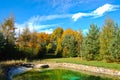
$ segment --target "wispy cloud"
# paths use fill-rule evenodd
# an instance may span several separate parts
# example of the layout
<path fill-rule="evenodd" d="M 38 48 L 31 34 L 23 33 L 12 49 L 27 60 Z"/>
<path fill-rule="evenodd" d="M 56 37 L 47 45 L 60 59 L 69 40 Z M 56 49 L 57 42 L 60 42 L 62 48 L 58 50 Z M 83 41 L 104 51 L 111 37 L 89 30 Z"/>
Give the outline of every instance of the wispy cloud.
<path fill-rule="evenodd" d="M 28 27 L 32 33 L 34 31 L 40 32 L 44 32 L 49 33 L 49 34 L 53 32 L 53 29 L 57 26 L 59 25 L 57 24 L 46 24 L 44 25 L 32 23 L 27 22 L 29 23 L 25 23 L 21 24 L 15 23 L 15 27 L 17 28 L 16 31 L 17 35 L 19 33 L 19 29 L 21 33 L 25 27 Z"/>
<path fill-rule="evenodd" d="M 66 18 L 71 18 L 72 16 L 72 14 L 65 14 L 59 15 L 58 14 L 54 15 L 41 16 L 37 15 L 39 16 L 34 16 L 32 17 L 27 21 L 21 24 L 16 23 L 15 26 L 21 30 L 22 31 L 24 27 L 29 27 L 30 31 L 34 31 L 33 30 L 40 32 L 43 31 L 41 32 L 51 33 L 55 27 L 59 26 L 59 24 L 43 24 L 45 25 L 39 23 L 42 23 L 44 21 L 52 20 Z M 15 31 L 18 32 L 18 30 Z"/>
<path fill-rule="evenodd" d="M 106 4 L 104 5 L 89 13 L 84 13 L 80 12 L 73 15 L 72 18 L 75 22 L 76 21 L 80 18 L 83 17 L 92 16 L 96 18 L 96 17 L 100 17 L 103 16 L 104 13 L 113 11 L 118 10 L 118 9 L 120 6 L 118 5 Z"/>
<path fill-rule="evenodd" d="M 51 20 L 64 18 L 69 18 L 73 15 L 71 14 L 60 14 L 62 15 L 55 14 L 57 15 L 53 15 L 41 16 L 37 15 L 39 16 L 34 16 L 30 18 L 29 22 L 37 22 L 40 21 L 38 22 L 43 21 Z"/>

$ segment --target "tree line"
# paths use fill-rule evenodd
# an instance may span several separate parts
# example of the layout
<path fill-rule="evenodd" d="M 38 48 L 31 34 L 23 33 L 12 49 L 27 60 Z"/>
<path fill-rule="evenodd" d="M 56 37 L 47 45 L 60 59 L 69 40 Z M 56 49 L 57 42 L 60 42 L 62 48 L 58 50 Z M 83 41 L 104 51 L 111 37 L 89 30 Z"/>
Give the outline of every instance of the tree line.
<path fill-rule="evenodd" d="M 39 59 L 55 57 L 57 58 L 64 57 L 80 57 L 81 59 L 92 60 L 104 60 L 108 62 L 120 62 L 120 27 L 110 18 L 106 18 L 102 27 L 101 28 L 97 27 L 98 26 L 94 24 L 90 24 L 90 26 L 86 34 L 87 35 L 83 34 L 82 30 L 76 31 L 69 28 L 70 29 L 63 30 L 63 28 L 62 27 L 58 27 L 50 34 L 48 34 L 44 32 L 38 33 L 40 32 L 33 31 L 31 32 L 28 27 L 25 27 L 22 32 L 19 32 L 19 34 L 16 34 L 15 31 L 16 29 L 14 25 L 14 17 L 10 17 L 6 19 L 5 20 L 4 22 L 0 24 L 0 58 L 1 60 L 16 59 L 22 59 L 26 58 L 31 59 Z"/>

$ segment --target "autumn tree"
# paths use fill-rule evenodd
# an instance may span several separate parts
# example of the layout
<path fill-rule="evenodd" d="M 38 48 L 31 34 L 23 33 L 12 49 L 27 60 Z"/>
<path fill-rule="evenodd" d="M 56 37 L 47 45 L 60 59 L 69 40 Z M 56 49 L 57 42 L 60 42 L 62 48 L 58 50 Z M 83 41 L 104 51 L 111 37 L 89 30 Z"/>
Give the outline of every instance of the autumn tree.
<path fill-rule="evenodd" d="M 62 38 L 61 37 L 63 33 L 63 29 L 60 27 L 59 27 L 55 29 L 51 35 L 51 40 L 53 41 L 57 41 L 58 38 Z"/>
<path fill-rule="evenodd" d="M 38 40 L 37 42 L 38 38 L 37 35 L 39 34 L 36 32 L 32 32 L 30 35 L 30 41 L 29 45 L 31 49 L 32 47 L 32 53 L 34 56 L 38 51 L 37 46 L 38 48 Z M 34 54 L 34 53 L 35 53 L 35 54 Z"/>
<path fill-rule="evenodd" d="M 62 40 L 63 39 L 59 38 L 57 40 L 57 47 L 55 53 L 56 57 L 62 57 L 62 48 L 63 50 L 62 44 Z"/>
<path fill-rule="evenodd" d="M 57 56 L 61 54 L 60 52 L 62 52 L 62 47 L 60 47 L 61 46 L 61 40 L 60 40 L 62 36 L 62 34 L 63 34 L 64 30 L 61 27 L 57 27 L 53 32 L 51 35 L 51 41 L 53 43 L 53 49 L 55 51 L 55 55 L 57 55 Z M 61 51 L 60 51 L 61 50 Z"/>
<path fill-rule="evenodd" d="M 38 41 L 37 39 L 39 46 L 39 50 L 38 57 L 40 58 L 44 57 L 44 56 L 46 53 L 46 47 L 49 43 L 50 42 L 50 38 L 49 34 L 42 32 L 43 33 L 39 33 L 38 36 Z"/>
<path fill-rule="evenodd" d="M 4 21 L 4 22 L 1 26 L 1 31 L 3 34 L 3 35 L 7 41 L 9 43 L 14 45 L 15 43 L 15 30 L 14 21 L 14 17 L 10 16 L 9 18 Z"/>
<path fill-rule="evenodd" d="M 103 59 L 108 60 L 106 61 L 111 61 L 112 57 L 111 59 L 112 56 L 110 51 L 109 48 L 111 44 L 111 42 L 113 39 L 114 25 L 114 21 L 111 19 L 110 18 L 106 18 L 105 23 L 103 27 L 101 32 L 100 33 L 100 58 Z"/>
<path fill-rule="evenodd" d="M 29 43 L 31 38 L 30 35 L 31 33 L 28 27 L 25 27 L 23 30 L 22 34 L 20 35 L 19 39 L 21 43 L 19 44 L 21 47 L 22 48 L 23 46 L 25 52 L 25 48 L 29 47 Z"/>

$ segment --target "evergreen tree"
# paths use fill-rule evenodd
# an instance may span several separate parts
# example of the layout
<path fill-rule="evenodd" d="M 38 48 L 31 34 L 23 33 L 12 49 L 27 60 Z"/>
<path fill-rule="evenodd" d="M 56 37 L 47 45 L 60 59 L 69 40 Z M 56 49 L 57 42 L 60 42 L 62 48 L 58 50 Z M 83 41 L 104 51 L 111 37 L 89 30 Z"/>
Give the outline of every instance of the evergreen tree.
<path fill-rule="evenodd" d="M 75 47 L 77 47 L 76 51 L 78 56 L 81 57 L 81 60 L 83 56 L 82 51 L 82 49 L 83 37 L 81 29 L 76 35 L 77 46 Z"/>
<path fill-rule="evenodd" d="M 73 57 L 77 56 L 76 53 L 76 44 L 75 37 L 73 35 L 67 34 L 66 34 L 63 39 L 62 41 L 63 51 L 63 57 Z"/>
<path fill-rule="evenodd" d="M 4 48 L 4 49 L 3 53 L 7 54 L 3 57 L 6 57 L 3 59 L 7 58 L 5 59 L 11 59 L 15 58 L 16 49 L 15 44 L 16 40 L 15 35 L 15 29 L 16 29 L 14 25 L 14 17 L 12 16 L 8 17 L 10 18 L 5 19 L 5 20 L 0 26 L 1 31 L 0 29 L 0 31 L 2 34 L 5 41 L 4 45 L 5 43 Z"/>
<path fill-rule="evenodd" d="M 114 30 L 113 37 L 113 38 L 110 45 L 109 50 L 111 54 L 112 59 L 117 62 L 119 62 L 120 60 L 120 27 L 119 29 L 118 25 L 116 25 Z"/>
<path fill-rule="evenodd" d="M 92 24 L 91 23 L 89 30 L 89 32 L 88 32 L 86 37 L 84 39 L 84 44 L 83 42 L 84 48 L 84 54 L 87 60 L 94 60 L 99 53 L 99 29 L 96 25 Z"/>
<path fill-rule="evenodd" d="M 105 20 L 105 23 L 100 34 L 100 57 L 101 59 L 105 59 L 106 61 L 110 61 L 111 59 L 111 53 L 109 49 L 109 48 L 111 44 L 111 42 L 113 38 L 114 27 L 114 23 L 112 19 L 108 18 Z"/>

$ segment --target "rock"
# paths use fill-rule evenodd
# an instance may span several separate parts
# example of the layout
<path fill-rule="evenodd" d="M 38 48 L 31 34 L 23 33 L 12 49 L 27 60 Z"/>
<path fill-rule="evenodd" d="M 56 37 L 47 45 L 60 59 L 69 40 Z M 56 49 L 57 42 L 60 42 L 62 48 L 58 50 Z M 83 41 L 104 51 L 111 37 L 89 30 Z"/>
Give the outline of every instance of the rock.
<path fill-rule="evenodd" d="M 42 67 L 40 68 L 49 68 L 49 65 L 45 64 L 40 66 Z"/>
<path fill-rule="evenodd" d="M 28 63 L 26 64 L 22 64 L 19 66 L 27 67 L 28 68 L 32 68 L 36 65 Z"/>
<path fill-rule="evenodd" d="M 38 64 L 33 67 L 35 68 L 49 68 L 49 65 L 47 64 Z"/>

